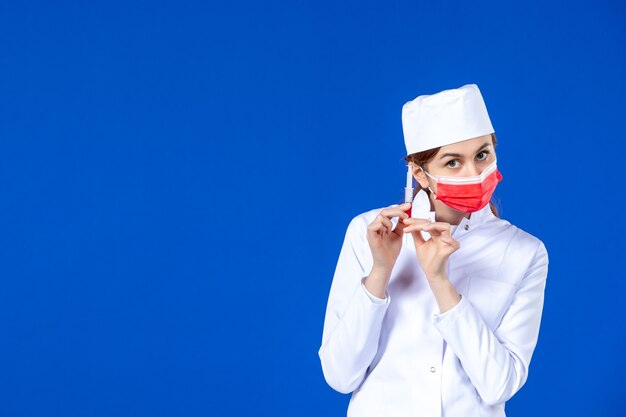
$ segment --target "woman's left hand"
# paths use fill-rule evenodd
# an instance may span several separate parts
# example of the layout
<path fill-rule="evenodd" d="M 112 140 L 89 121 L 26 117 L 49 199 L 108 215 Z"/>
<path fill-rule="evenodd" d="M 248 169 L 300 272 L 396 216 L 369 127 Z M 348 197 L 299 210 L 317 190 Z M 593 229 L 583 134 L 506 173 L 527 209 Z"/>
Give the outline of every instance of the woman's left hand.
<path fill-rule="evenodd" d="M 450 236 L 450 224 L 445 222 L 431 222 L 426 219 L 408 218 L 403 220 L 405 224 L 404 233 L 411 233 L 414 241 L 417 256 L 421 266 L 429 282 L 439 282 L 447 280 L 446 266 L 449 256 L 459 248 L 461 244 Z M 425 241 L 420 231 L 424 231 L 430 233 L 431 239 Z"/>

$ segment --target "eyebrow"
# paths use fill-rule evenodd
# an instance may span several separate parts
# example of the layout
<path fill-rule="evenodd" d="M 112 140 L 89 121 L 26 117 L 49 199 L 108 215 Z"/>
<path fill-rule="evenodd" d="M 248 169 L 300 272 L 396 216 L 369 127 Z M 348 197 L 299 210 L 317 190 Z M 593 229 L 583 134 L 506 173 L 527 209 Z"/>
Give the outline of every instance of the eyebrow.
<path fill-rule="evenodd" d="M 462 157 L 462 155 L 461 154 L 453 153 L 445 153 L 438 158 L 441 159 L 442 159 L 449 156 L 454 157 Z M 479 148 L 478 149 L 476 152 L 477 153 L 483 149 L 491 145 L 489 144 L 491 143 L 486 142 Z"/>

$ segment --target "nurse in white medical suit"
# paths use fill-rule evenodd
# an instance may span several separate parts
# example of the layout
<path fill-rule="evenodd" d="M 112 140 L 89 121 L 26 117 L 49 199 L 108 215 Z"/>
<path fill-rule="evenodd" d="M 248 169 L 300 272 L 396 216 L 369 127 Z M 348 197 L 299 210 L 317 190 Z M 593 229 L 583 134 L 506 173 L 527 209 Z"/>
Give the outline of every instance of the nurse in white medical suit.
<path fill-rule="evenodd" d="M 324 376 L 329 386 L 342 393 L 351 393 L 347 415 L 353 417 L 436 417 L 505 416 L 505 403 L 527 382 L 530 361 L 538 339 L 548 267 L 547 251 L 541 240 L 500 218 L 490 200 L 496 187 L 503 178 L 496 164 L 496 138 L 482 95 L 474 83 L 457 88 L 418 97 L 402 106 L 402 119 L 408 169 L 416 184 L 416 192 L 409 193 L 408 203 L 370 210 L 354 217 L 348 225 L 330 289 L 319 355 Z"/>

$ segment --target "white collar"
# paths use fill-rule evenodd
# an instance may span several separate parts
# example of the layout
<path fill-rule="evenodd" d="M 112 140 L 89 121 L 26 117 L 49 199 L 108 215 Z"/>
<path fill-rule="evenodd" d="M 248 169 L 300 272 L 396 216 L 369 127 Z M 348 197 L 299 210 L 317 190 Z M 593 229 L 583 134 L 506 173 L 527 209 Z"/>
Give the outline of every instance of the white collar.
<path fill-rule="evenodd" d="M 433 222 L 436 221 L 435 212 L 430 210 L 431 203 L 428 195 L 424 189 L 420 189 L 415 196 L 413 200 L 411 217 L 416 218 L 428 219 Z M 472 228 L 489 220 L 495 216 L 491 210 L 490 204 L 488 204 L 479 211 L 471 213 L 469 219 L 464 217 L 462 219 L 458 226 L 464 227 L 467 223 L 468 228 Z"/>

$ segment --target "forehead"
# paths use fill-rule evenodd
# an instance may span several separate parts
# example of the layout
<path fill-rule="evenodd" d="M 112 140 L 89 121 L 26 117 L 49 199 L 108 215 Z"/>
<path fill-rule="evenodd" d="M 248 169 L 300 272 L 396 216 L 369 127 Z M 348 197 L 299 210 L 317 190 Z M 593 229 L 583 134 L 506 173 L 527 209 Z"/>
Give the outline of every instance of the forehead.
<path fill-rule="evenodd" d="M 487 143 L 491 145 L 493 144 L 492 139 L 490 134 L 482 136 L 462 141 L 447 145 L 442 146 L 436 155 L 436 156 L 441 155 L 445 153 L 450 153 L 471 155 L 483 145 Z"/>

